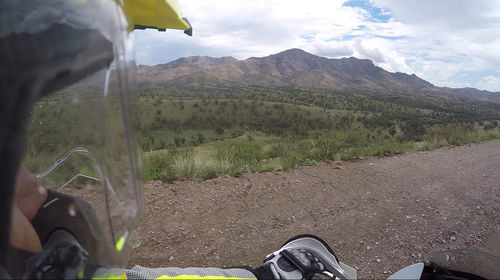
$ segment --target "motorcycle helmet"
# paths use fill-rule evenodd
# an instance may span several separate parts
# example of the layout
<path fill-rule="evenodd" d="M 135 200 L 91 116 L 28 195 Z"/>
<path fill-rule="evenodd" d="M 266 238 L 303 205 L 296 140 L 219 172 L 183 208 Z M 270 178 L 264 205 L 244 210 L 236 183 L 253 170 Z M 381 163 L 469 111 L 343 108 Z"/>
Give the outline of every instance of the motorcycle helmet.
<path fill-rule="evenodd" d="M 31 222 L 43 246 L 57 230 L 67 231 L 75 238 L 96 265 L 120 267 L 125 265 L 130 248 L 135 244 L 133 230 L 137 225 L 142 212 L 141 169 L 141 153 L 136 132 L 140 125 L 137 113 L 139 96 L 135 84 L 135 65 L 131 30 L 136 29 L 153 28 L 163 31 L 167 29 L 180 29 L 190 36 L 192 31 L 187 19 L 181 17 L 177 1 L 119 0 L 40 0 L 28 1 L 6 0 L 0 3 L 0 156 L 0 177 L 0 263 L 14 278 L 24 271 L 23 262 L 33 254 L 11 246 L 11 235 L 24 234 L 11 230 L 17 174 L 21 164 L 31 171 L 48 191 L 48 196 Z"/>

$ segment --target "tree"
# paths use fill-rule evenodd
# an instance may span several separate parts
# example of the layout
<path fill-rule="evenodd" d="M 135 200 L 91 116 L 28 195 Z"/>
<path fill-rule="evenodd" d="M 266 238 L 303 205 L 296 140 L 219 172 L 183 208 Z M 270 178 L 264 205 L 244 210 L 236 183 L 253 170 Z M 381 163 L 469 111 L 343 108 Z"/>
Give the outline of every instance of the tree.
<path fill-rule="evenodd" d="M 177 137 L 174 137 L 175 146 L 178 147 L 180 147 L 182 144 L 181 139 Z"/>
<path fill-rule="evenodd" d="M 224 129 L 220 127 L 216 127 L 218 128 L 215 128 L 215 133 L 219 135 L 222 135 L 224 133 Z"/>
<path fill-rule="evenodd" d="M 396 134 L 397 130 L 395 126 L 396 125 L 391 125 L 389 128 L 389 135 L 390 133 L 392 137 L 393 136 Z"/>
<path fill-rule="evenodd" d="M 202 134 L 204 133 L 198 133 L 197 136 L 197 140 L 198 144 L 200 144 L 204 143 L 205 139 L 206 140 L 204 135 Z"/>

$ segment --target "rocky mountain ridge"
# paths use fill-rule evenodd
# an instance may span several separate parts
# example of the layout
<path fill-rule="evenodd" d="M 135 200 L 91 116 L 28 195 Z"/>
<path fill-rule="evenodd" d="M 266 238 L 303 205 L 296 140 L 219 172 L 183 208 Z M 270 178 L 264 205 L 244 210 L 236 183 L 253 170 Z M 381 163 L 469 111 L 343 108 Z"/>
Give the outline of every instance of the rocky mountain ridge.
<path fill-rule="evenodd" d="M 138 67 L 138 80 L 140 89 L 153 89 L 164 88 L 203 91 L 209 89 L 249 87 L 330 91 L 349 91 L 376 94 L 410 94 L 437 97 L 449 100 L 491 102 L 500 103 L 500 92 L 490 92 L 473 89 L 457 89 L 437 87 L 413 74 L 398 73 L 391 73 L 375 65 L 368 59 L 349 58 L 331 59 L 314 55 L 299 49 L 292 49 L 264 57 L 253 57 L 243 60 L 238 60 L 232 57 L 216 58 L 205 56 L 184 57 L 168 63 L 152 66 L 142 65 Z"/>

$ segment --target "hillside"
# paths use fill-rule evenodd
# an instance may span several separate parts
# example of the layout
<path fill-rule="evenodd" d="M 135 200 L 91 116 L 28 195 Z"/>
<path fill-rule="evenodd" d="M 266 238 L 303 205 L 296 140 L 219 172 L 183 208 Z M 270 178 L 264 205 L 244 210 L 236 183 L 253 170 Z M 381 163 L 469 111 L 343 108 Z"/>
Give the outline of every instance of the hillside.
<path fill-rule="evenodd" d="M 500 92 L 492 92 L 484 90 L 480 90 L 473 88 L 467 87 L 469 88 L 445 88 L 447 87 L 443 88 L 443 89 L 454 92 L 454 93 L 465 96 L 471 97 L 475 99 L 483 101 L 496 103 L 500 103 Z"/>
<path fill-rule="evenodd" d="M 500 102 L 500 97 L 478 90 L 472 94 L 468 91 L 463 90 L 437 87 L 413 74 L 409 75 L 404 73 L 392 73 L 374 65 L 370 60 L 353 58 L 331 59 L 314 55 L 299 49 L 290 49 L 277 54 L 259 58 L 254 57 L 243 60 L 238 60 L 232 57 L 215 58 L 198 56 L 178 59 L 169 63 L 152 66 L 138 66 L 138 80 L 140 89 L 163 89 L 195 91 L 206 91 L 232 89 L 263 88 L 267 89 L 304 90 L 341 92 L 359 92 L 363 94 L 388 95 L 407 95 L 431 97 L 454 102 L 469 103 Z"/>
<path fill-rule="evenodd" d="M 137 108 L 138 140 L 145 153 L 144 178 L 172 181 L 188 177 L 207 179 L 223 174 L 238 175 L 242 173 L 292 169 L 299 166 L 334 160 L 350 160 L 366 156 L 386 156 L 412 151 L 500 138 L 500 104 L 474 99 L 465 93 L 453 93 L 451 89 L 438 88 L 414 75 L 387 72 L 370 61 L 353 58 L 331 59 L 316 56 L 296 49 L 261 58 L 251 58 L 241 61 L 234 58 L 187 57 L 162 65 L 139 67 L 140 97 L 135 104 Z M 75 140 L 67 141 L 68 145 L 88 137 L 86 122 L 75 124 L 72 120 L 100 100 L 98 95 L 92 94 L 96 89 L 86 84 L 80 87 L 66 89 L 41 101 L 31 115 L 40 122 L 33 123 L 27 135 L 47 135 L 35 142 L 27 143 L 33 151 L 24 161 L 31 171 L 47 167 L 54 147 L 61 147 L 61 142 L 52 135 L 67 135 Z M 78 95 L 79 106 L 68 110 L 61 101 L 72 102 L 67 92 Z M 49 126 L 43 124 L 55 122 L 69 125 Z"/>

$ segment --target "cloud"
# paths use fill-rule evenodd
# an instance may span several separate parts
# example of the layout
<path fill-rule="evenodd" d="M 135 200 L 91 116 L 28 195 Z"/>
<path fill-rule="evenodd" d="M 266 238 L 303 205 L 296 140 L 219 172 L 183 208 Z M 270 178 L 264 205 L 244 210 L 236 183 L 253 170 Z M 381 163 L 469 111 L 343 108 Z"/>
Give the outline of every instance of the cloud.
<path fill-rule="evenodd" d="M 480 88 L 490 91 L 499 91 L 500 93 L 500 77 L 491 76 L 487 76 L 483 78 L 482 78 L 479 83 Z"/>
<path fill-rule="evenodd" d="M 453 1 L 433 1 L 429 0 L 413 1 L 375 0 L 377 4 L 388 8 L 392 15 L 393 20 L 402 23 L 405 35 L 405 40 L 400 40 L 396 46 L 399 54 L 415 62 L 410 66 L 418 75 L 440 86 L 473 86 L 484 90 L 485 82 L 480 82 L 483 77 L 472 75 L 475 80 L 466 79 L 463 74 L 461 78 L 459 73 L 472 72 L 486 74 L 493 73 L 500 63 L 500 38 L 491 34 L 500 34 L 500 3 L 496 1 L 463 1 L 459 0 Z"/>
<path fill-rule="evenodd" d="M 354 48 L 357 52 L 362 58 L 368 58 L 372 60 L 378 64 L 387 62 L 386 61 L 381 50 L 375 46 L 371 45 L 371 44 L 366 46 L 363 44 L 363 40 L 359 38 L 357 38 L 354 42 Z"/>
<path fill-rule="evenodd" d="M 241 59 L 257 56 L 265 56 L 292 48 L 301 48 L 314 54 L 334 58 L 353 56 L 370 59 L 377 65 L 389 71 L 415 74 L 439 86 L 448 85 L 469 85 L 477 87 L 494 86 L 482 80 L 488 76 L 496 77 L 496 72 L 500 63 L 500 33 L 500 2 L 484 0 L 471 1 L 461 0 L 432 1 L 358 0 L 346 1 L 312 0 L 306 2 L 290 0 L 256 0 L 252 1 L 234 0 L 181 0 L 181 9 L 194 27 L 194 37 L 188 37 L 178 31 L 168 30 L 164 33 L 153 31 L 141 31 L 136 34 L 137 59 L 139 63 L 152 64 L 164 63 L 183 56 L 206 55 L 218 57 L 231 56 Z M 467 79 L 459 75 L 473 72 L 483 75 L 468 75 Z"/>
<path fill-rule="evenodd" d="M 167 50 L 173 55 L 178 51 L 183 55 L 214 55 L 225 56 L 230 55 L 240 59 L 256 56 L 264 56 L 291 48 L 315 49 L 314 42 L 322 41 L 335 37 L 341 37 L 348 34 L 356 27 L 363 22 L 363 16 L 350 9 L 342 6 L 342 2 L 336 1 L 328 1 L 312 0 L 306 5 L 299 1 L 235 1 L 231 0 L 205 1 L 192 1 L 180 2 L 184 15 L 188 17 L 194 28 L 194 38 L 189 38 L 170 33 L 166 36 L 157 36 L 150 32 L 137 32 L 136 40 L 138 52 L 137 57 L 140 63 L 152 63 L 155 56 L 149 53 L 162 49 L 163 53 L 160 58 L 172 56 L 165 54 Z M 351 54 L 344 49 L 340 54 Z M 337 47 L 330 46 L 330 53 Z M 157 63 L 167 62 L 157 59 Z M 149 49 L 141 52 L 140 48 Z"/>
<path fill-rule="evenodd" d="M 349 57 L 354 55 L 354 50 L 351 43 L 347 42 L 327 41 L 322 41 L 318 40 L 313 43 L 308 51 L 317 55 L 331 58 L 342 57 Z"/>
<path fill-rule="evenodd" d="M 409 1 L 387 0 L 373 0 L 377 4 L 388 8 L 393 18 L 406 24 L 413 26 L 427 27 L 434 31 L 443 30 L 448 30 L 454 33 L 458 31 L 469 30 L 475 31 L 479 29 L 487 28 L 493 24 L 498 24 L 498 12 L 500 5 L 497 1 L 481 0 L 470 1 L 466 0 L 457 0 L 439 1 L 429 0 Z"/>

